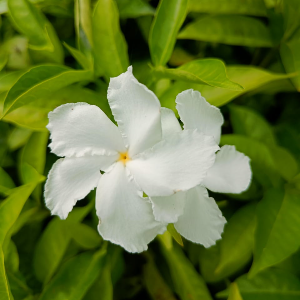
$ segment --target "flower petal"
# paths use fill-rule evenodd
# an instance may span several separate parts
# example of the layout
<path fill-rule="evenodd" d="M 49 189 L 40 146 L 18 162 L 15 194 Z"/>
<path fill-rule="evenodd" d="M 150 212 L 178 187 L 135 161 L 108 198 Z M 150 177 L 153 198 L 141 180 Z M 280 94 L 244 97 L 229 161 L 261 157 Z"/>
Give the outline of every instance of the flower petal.
<path fill-rule="evenodd" d="M 162 135 L 163 140 L 171 134 L 182 131 L 181 127 L 173 111 L 170 109 L 163 107 L 161 109 L 161 115 Z"/>
<path fill-rule="evenodd" d="M 160 222 L 167 223 L 175 223 L 178 221 L 178 217 L 183 214 L 185 203 L 186 196 L 186 192 L 178 192 L 170 196 L 162 197 L 151 197 L 150 200 L 152 203 L 152 207 L 155 219 L 156 220 Z"/>
<path fill-rule="evenodd" d="M 203 180 L 206 175 L 207 170 L 213 165 L 215 158 L 215 153 L 219 148 L 216 144 L 213 137 L 204 135 L 194 130 L 186 130 L 171 135 L 166 139 L 156 144 L 153 148 L 149 149 L 133 158 L 126 164 L 138 184 L 149 197 L 158 196 L 169 196 L 179 191 L 184 191 L 196 186 Z"/>
<path fill-rule="evenodd" d="M 204 179 L 203 184 L 205 186 L 210 190 L 215 192 L 228 193 L 240 193 L 244 191 L 249 187 L 251 180 L 252 174 L 250 166 L 250 159 L 242 153 L 237 151 L 234 146 L 225 145 L 221 149 L 216 155 L 215 164 L 208 170 L 207 177 Z"/>
<path fill-rule="evenodd" d="M 166 229 L 165 225 L 155 221 L 152 211 L 151 205 L 147 198 L 143 198 L 143 194 L 138 188 L 133 179 L 132 176 L 128 176 L 126 168 L 121 162 L 115 164 L 111 170 L 103 175 L 98 184 L 96 198 L 96 204 L 97 214 L 100 220 L 98 228 L 99 232 L 103 238 L 121 246 L 130 252 L 141 252 L 147 250 L 147 244 L 153 240 L 157 234 L 162 234 Z"/>
<path fill-rule="evenodd" d="M 208 196 L 207 190 L 201 186 L 197 186 L 187 192 L 185 207 L 184 212 L 179 218 L 177 223 L 174 224 L 177 231 L 184 237 L 192 242 L 201 244 L 207 247 L 214 245 L 217 240 L 221 238 L 221 234 L 223 231 L 226 221 L 214 199 Z"/>
<path fill-rule="evenodd" d="M 45 186 L 45 191 L 44 193 L 46 205 L 51 211 L 52 215 L 58 215 L 61 219 L 65 219 L 77 201 L 84 198 L 90 191 L 96 187 L 101 176 L 100 170 L 105 170 L 113 163 L 117 160 L 118 156 L 91 156 L 66 158 L 62 158 L 56 161 L 49 173 Z"/>
<path fill-rule="evenodd" d="M 201 132 L 205 134 L 214 136 L 216 143 L 220 143 L 221 127 L 224 122 L 222 114 L 218 108 L 209 104 L 204 97 L 202 97 L 200 92 L 190 89 L 180 93 L 176 98 L 176 107 L 181 119 L 184 124 L 184 129 L 197 129 Z"/>
<path fill-rule="evenodd" d="M 82 156 L 86 154 L 94 155 L 95 154 L 101 155 L 106 154 L 114 154 L 117 152 L 125 152 L 126 149 L 123 143 L 121 135 L 117 127 L 104 113 L 99 107 L 85 103 L 68 103 L 70 104 L 61 105 L 53 111 L 49 113 L 49 123 L 47 127 L 51 133 L 51 137 L 52 141 L 49 146 L 55 155 L 68 157 L 75 156 Z"/>
<path fill-rule="evenodd" d="M 118 124 L 126 145 L 129 149 L 129 154 L 131 157 L 140 152 L 151 147 L 156 143 L 161 140 L 160 102 L 152 91 L 151 91 L 144 85 L 138 82 L 132 73 L 132 67 L 129 67 L 127 71 L 117 77 L 110 79 L 108 91 L 108 98 L 111 109 Z"/>

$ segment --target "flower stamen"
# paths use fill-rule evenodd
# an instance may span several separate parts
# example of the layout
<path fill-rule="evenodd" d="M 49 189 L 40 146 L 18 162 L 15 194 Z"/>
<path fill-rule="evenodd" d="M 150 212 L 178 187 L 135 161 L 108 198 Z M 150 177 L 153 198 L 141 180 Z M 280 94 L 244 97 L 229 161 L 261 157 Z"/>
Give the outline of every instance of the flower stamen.
<path fill-rule="evenodd" d="M 120 153 L 120 155 L 118 161 L 120 161 L 125 165 L 130 159 L 129 154 L 128 156 L 128 152 L 124 152 Z"/>

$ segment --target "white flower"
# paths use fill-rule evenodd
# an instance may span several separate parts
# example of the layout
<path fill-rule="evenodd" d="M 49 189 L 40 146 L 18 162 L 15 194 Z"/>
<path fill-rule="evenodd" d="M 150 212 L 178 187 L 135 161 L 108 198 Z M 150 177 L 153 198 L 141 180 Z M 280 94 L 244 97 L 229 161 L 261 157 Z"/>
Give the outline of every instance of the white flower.
<path fill-rule="evenodd" d="M 186 192 L 177 193 L 170 197 L 150 197 L 152 203 L 155 219 L 160 222 L 173 223 L 177 231 L 187 239 L 193 242 L 202 244 L 206 247 L 213 245 L 221 237 L 226 221 L 216 203 L 214 199 L 208 196 L 207 188 L 212 191 L 226 193 L 239 193 L 246 190 L 250 183 L 252 175 L 248 157 L 237 151 L 234 146 L 224 145 L 217 154 L 214 165 L 209 169 L 205 178 L 201 184 L 194 188 Z M 178 112 L 186 130 L 197 129 L 207 135 L 212 135 L 218 144 L 220 140 L 221 128 L 224 121 L 221 113 L 219 109 L 209 104 L 201 95 L 198 91 L 186 90 L 178 95 L 176 99 L 177 107 Z M 175 115 L 171 110 L 165 108 L 162 112 L 162 121 L 163 135 L 169 136 L 173 133 L 181 132 L 181 128 Z"/>
<path fill-rule="evenodd" d="M 52 142 L 49 146 L 56 155 L 63 157 L 56 162 L 49 173 L 45 188 L 45 199 L 47 207 L 60 218 L 65 219 L 77 201 L 83 198 L 93 189 L 97 186 L 96 197 L 96 209 L 99 220 L 98 230 L 104 239 L 120 245 L 130 252 L 140 252 L 147 249 L 147 244 L 158 234 L 164 233 L 167 224 L 155 221 L 150 201 L 142 195 L 144 191 L 149 197 L 164 196 L 169 196 L 180 190 L 185 191 L 199 185 L 204 178 L 208 169 L 213 165 L 215 158 L 215 153 L 219 148 L 212 137 L 203 134 L 194 129 L 179 132 L 162 138 L 161 109 L 159 101 L 153 93 L 137 81 L 132 74 L 132 70 L 130 66 L 127 71 L 119 76 L 110 80 L 108 92 L 108 100 L 118 127 L 96 106 L 80 103 L 62 105 L 49 114 L 49 123 L 47 127 L 51 133 Z M 100 170 L 106 172 L 102 176 Z"/>

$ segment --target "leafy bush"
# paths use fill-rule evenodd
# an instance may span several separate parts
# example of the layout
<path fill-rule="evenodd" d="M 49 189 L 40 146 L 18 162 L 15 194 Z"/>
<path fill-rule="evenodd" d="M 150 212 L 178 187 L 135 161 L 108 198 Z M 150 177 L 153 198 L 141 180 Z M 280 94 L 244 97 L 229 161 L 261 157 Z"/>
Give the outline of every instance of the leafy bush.
<path fill-rule="evenodd" d="M 224 299 L 228 297 L 232 300 L 300 299 L 300 173 L 300 105 L 298 93 L 300 89 L 300 6 L 298 0 L 172 0 L 149 1 L 144 0 L 0 0 L 0 114 L 0 300 L 38 299 L 100 300 L 119 299 Z M 250 157 L 253 176 L 250 188 L 240 195 L 220 194 L 213 195 L 228 222 L 221 240 L 209 248 L 183 240 L 184 247 L 177 245 L 183 241 L 174 228 L 151 243 L 148 251 L 139 255 L 126 253 L 120 247 L 103 241 L 96 230 L 98 221 L 94 208 L 94 192 L 78 203 L 65 221 L 52 216 L 44 204 L 43 183 L 56 158 L 47 148 L 49 136 L 47 129 L 48 113 L 61 104 L 81 102 L 97 105 L 112 119 L 106 96 L 109 79 L 123 73 L 132 64 L 134 75 L 158 96 L 162 106 L 175 110 L 175 95 L 187 89 L 198 90 L 211 104 L 220 107 L 225 117 L 221 144 L 235 145 L 237 149 Z"/>

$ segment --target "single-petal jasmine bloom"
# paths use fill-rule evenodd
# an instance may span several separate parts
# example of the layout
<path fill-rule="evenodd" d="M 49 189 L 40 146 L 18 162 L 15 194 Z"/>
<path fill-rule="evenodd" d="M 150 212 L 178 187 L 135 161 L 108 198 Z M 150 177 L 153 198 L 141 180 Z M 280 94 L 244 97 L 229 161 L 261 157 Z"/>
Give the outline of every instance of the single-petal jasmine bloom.
<path fill-rule="evenodd" d="M 208 170 L 206 176 L 200 185 L 189 190 L 190 191 L 177 193 L 169 197 L 150 197 L 152 203 L 155 219 L 161 222 L 174 223 L 175 228 L 182 236 L 191 241 L 208 247 L 214 244 L 221 237 L 226 221 L 213 198 L 209 197 L 207 189 L 214 192 L 227 193 L 240 193 L 246 190 L 249 186 L 252 174 L 249 162 L 249 158 L 236 150 L 234 146 L 225 145 L 216 154 L 216 159 L 214 164 Z M 178 113 L 184 125 L 184 130 L 197 129 L 207 135 L 213 136 L 216 142 L 220 143 L 221 127 L 224 121 L 222 114 L 218 108 L 209 104 L 201 95 L 198 91 L 186 90 L 178 95 L 176 99 Z M 163 136 L 169 136 L 177 133 L 181 131 L 181 127 L 173 111 L 165 108 L 162 112 L 162 124 Z"/>
<path fill-rule="evenodd" d="M 215 153 L 219 148 L 213 137 L 202 134 L 196 129 L 175 132 L 169 135 L 162 135 L 161 109 L 159 101 L 155 95 L 145 86 L 139 83 L 132 74 L 132 69 L 130 66 L 127 71 L 119 76 L 111 79 L 108 90 L 108 101 L 118 127 L 96 106 L 83 103 L 67 104 L 59 107 L 49 114 L 49 123 L 47 127 L 51 134 L 51 140 L 50 147 L 52 152 L 61 157 L 53 166 L 49 173 L 45 187 L 45 201 L 47 206 L 54 214 L 65 220 L 77 201 L 85 197 L 90 191 L 96 187 L 96 211 L 99 218 L 98 230 L 103 238 L 121 246 L 130 252 L 140 252 L 146 250 L 149 242 L 166 230 L 166 223 L 155 220 L 150 202 L 148 197 L 143 197 L 143 192 L 150 197 L 170 196 L 179 191 L 186 191 L 200 184 L 205 177 L 208 169 L 214 164 Z"/>

